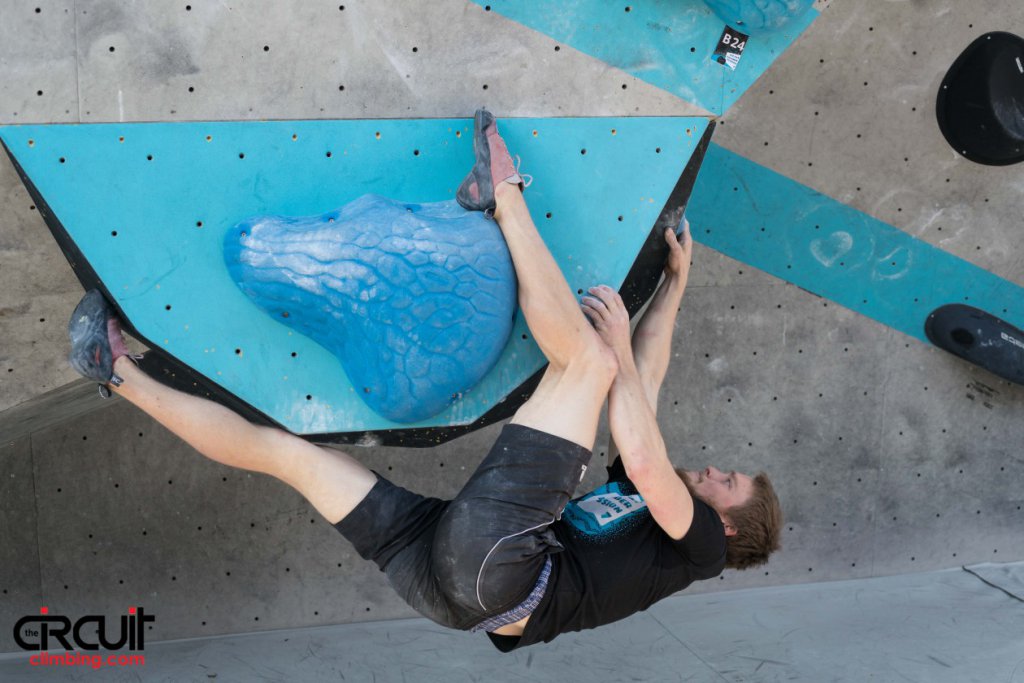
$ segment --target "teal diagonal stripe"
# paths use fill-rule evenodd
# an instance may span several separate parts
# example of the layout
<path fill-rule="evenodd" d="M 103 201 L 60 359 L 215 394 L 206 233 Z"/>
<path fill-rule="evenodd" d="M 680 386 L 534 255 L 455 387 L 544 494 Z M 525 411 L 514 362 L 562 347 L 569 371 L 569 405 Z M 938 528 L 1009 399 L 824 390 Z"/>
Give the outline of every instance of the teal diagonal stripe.
<path fill-rule="evenodd" d="M 1018 326 L 1024 323 L 1024 288 L 996 275 L 730 151 L 712 143 L 708 151 L 687 211 L 695 240 L 732 257 L 926 342 L 923 325 L 929 313 L 945 303 L 964 303 L 978 307 Z"/>

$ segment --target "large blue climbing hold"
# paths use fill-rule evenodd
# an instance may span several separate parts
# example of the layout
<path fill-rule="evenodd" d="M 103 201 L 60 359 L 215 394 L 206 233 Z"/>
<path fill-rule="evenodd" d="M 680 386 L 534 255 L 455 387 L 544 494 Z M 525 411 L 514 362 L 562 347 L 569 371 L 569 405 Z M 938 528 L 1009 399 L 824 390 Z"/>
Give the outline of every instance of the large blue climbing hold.
<path fill-rule="evenodd" d="M 338 358 L 356 392 L 376 413 L 396 422 L 411 423 L 436 415 L 476 384 L 495 365 L 511 333 L 516 307 L 516 280 L 511 258 L 499 227 L 481 213 L 465 211 L 453 201 L 419 204 L 403 203 L 375 195 L 365 195 L 335 211 L 311 217 L 260 216 L 238 223 L 225 237 L 225 260 L 234 281 L 267 314 L 321 344 Z"/>
<path fill-rule="evenodd" d="M 806 14 L 814 4 L 814 0 L 705 0 L 706 4 L 726 23 L 744 33 L 751 35 L 782 30 L 787 26 Z"/>

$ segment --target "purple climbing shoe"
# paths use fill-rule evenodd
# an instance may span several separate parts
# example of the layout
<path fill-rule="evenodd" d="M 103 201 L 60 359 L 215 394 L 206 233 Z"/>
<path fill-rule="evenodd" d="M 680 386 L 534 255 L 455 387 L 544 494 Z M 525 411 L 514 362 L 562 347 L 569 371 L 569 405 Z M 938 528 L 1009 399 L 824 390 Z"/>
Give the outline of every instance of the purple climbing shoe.
<path fill-rule="evenodd" d="M 72 314 L 68 327 L 71 344 L 69 362 L 74 369 L 86 378 L 99 382 L 101 386 L 100 395 L 109 396 L 109 391 L 105 391 L 107 383 L 119 387 L 123 380 L 113 372 L 113 362 L 122 356 L 132 357 L 125 344 L 118 321 L 112 308 L 99 291 L 94 289 L 86 293 Z"/>
<path fill-rule="evenodd" d="M 496 206 L 494 192 L 496 186 L 503 181 L 517 184 L 522 191 L 533 179 L 519 174 L 517 166 L 508 151 L 505 142 L 498 133 L 495 117 L 488 111 L 481 109 L 476 112 L 474 119 L 474 149 L 476 161 L 472 169 L 456 192 L 456 198 L 459 204 L 468 210 L 492 214 Z"/>

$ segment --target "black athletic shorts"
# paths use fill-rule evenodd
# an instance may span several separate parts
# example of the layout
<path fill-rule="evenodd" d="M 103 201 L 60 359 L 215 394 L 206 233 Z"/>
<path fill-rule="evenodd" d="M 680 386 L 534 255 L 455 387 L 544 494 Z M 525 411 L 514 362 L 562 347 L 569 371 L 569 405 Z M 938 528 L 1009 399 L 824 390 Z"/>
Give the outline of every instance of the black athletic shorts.
<path fill-rule="evenodd" d="M 563 550 L 548 526 L 560 516 L 585 471 L 592 452 L 567 440 L 522 425 L 506 424 L 491 450 L 453 501 L 425 497 L 395 485 L 380 476 L 370 492 L 349 515 L 335 525 L 363 557 L 377 563 L 399 595 L 419 613 L 444 626 L 466 631 L 486 618 L 511 610 L 530 596 L 549 554 Z"/>

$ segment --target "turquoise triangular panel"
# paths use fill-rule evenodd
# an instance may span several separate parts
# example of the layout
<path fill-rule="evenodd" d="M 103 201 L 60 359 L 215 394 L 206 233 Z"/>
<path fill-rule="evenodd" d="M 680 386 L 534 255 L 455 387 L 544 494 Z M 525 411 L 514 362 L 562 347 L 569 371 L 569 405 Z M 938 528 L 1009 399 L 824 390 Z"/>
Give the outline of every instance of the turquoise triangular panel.
<path fill-rule="evenodd" d="M 222 254 L 225 230 L 256 214 L 306 216 L 326 213 L 368 192 L 410 202 L 449 201 L 473 161 L 471 119 L 183 123 L 23 126 L 0 128 L 0 135 L 21 168 L 142 337 L 297 434 L 375 431 L 403 427 L 379 416 L 357 397 L 338 360 L 325 349 L 259 310 L 230 279 Z M 704 118 L 502 119 L 500 126 L 512 152 L 521 156 L 523 170 L 535 176 L 526 196 L 540 231 L 574 291 L 602 282 L 618 287 L 629 272 L 708 124 Z M 490 373 L 445 412 L 411 427 L 470 424 L 546 363 L 520 314 L 504 352 Z"/>

